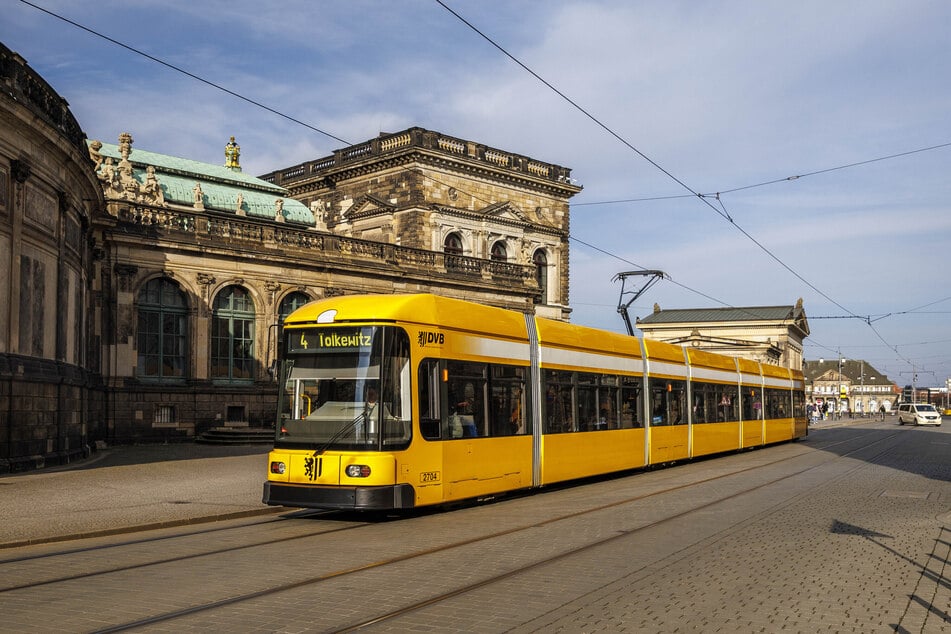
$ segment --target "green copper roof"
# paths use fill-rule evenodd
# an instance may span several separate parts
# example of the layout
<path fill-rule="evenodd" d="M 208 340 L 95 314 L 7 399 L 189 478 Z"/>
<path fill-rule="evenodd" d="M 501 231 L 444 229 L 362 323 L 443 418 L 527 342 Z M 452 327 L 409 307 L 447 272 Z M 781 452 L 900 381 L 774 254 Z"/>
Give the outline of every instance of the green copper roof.
<path fill-rule="evenodd" d="M 133 177 L 140 183 L 146 183 L 146 167 L 152 166 L 167 203 L 171 205 L 193 207 L 195 202 L 195 185 L 200 184 L 204 209 L 237 214 L 239 199 L 242 210 L 247 217 L 274 221 L 277 210 L 277 200 L 282 199 L 283 213 L 286 222 L 314 226 L 313 214 L 303 203 L 287 197 L 287 192 L 284 188 L 224 166 L 211 164 L 132 148 L 129 154 L 129 160 L 133 167 Z M 118 145 L 103 143 L 98 152 L 105 158 L 111 158 L 116 165 L 121 158 Z"/>

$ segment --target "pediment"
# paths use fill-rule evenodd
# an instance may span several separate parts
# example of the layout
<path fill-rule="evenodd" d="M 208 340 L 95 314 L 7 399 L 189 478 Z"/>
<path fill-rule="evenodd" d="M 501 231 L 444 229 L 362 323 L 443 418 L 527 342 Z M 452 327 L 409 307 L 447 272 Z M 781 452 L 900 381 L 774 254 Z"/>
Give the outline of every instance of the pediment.
<path fill-rule="evenodd" d="M 516 206 L 507 201 L 492 204 L 481 209 L 480 212 L 487 217 L 498 219 L 527 223 L 531 222 Z"/>
<path fill-rule="evenodd" d="M 365 216 L 369 216 L 381 214 L 391 214 L 395 209 L 395 205 L 389 203 L 371 194 L 367 194 L 356 200 L 352 206 L 343 213 L 344 217 Z"/>

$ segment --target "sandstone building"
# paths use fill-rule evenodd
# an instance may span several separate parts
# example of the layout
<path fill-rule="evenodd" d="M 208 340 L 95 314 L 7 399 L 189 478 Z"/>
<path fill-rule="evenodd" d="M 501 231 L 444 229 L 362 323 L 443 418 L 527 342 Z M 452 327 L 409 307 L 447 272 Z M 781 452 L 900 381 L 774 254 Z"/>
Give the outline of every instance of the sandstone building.
<path fill-rule="evenodd" d="M 568 266 L 569 199 L 582 189 L 572 183 L 569 169 L 424 129 L 412 128 L 342 149 L 331 155 L 274 172 L 261 178 L 287 188 L 291 196 L 307 204 L 313 212 L 317 228 L 339 235 L 441 254 L 440 261 L 426 262 L 444 271 L 441 278 L 442 293 L 530 310 L 506 291 L 512 279 L 520 290 L 531 276 L 537 289 L 532 299 L 538 314 L 557 319 L 568 318 Z M 484 300 L 473 295 L 472 275 L 481 276 L 492 291 Z"/>
<path fill-rule="evenodd" d="M 322 158 L 256 178 L 242 173 L 237 141 L 226 143 L 221 166 L 140 150 L 129 132 L 118 134 L 116 143 L 87 139 L 63 100 L 18 56 L 0 45 L 0 118 L 0 260 L 9 274 L 0 274 L 0 472 L 68 461 L 97 441 L 118 442 L 191 436 L 217 426 L 271 426 L 277 393 L 271 371 L 280 319 L 302 303 L 322 297 L 353 293 L 433 292 L 563 319 L 569 315 L 568 278 L 569 199 L 580 191 L 566 168 L 419 128 L 381 136 Z"/>

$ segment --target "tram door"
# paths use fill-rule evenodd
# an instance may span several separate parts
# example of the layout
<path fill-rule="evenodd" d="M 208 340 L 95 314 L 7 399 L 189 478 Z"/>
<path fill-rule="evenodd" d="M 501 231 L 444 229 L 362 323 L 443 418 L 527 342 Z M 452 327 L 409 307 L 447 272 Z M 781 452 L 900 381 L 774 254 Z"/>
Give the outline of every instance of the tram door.
<path fill-rule="evenodd" d="M 525 423 L 525 367 L 450 360 L 446 362 L 443 386 L 445 422 L 441 435 L 443 450 L 444 493 L 447 499 L 458 499 L 491 494 L 527 486 L 531 483 L 531 434 Z"/>

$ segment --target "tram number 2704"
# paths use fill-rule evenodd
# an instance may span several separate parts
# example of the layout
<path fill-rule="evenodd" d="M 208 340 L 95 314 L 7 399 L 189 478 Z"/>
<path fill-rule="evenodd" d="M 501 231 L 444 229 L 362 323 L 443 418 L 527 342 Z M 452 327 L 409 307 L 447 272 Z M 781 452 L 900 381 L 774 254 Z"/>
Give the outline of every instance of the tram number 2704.
<path fill-rule="evenodd" d="M 439 481 L 439 471 L 431 471 L 429 472 L 420 472 L 420 483 L 426 483 L 435 482 Z"/>

